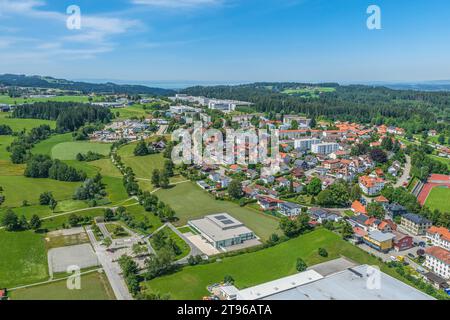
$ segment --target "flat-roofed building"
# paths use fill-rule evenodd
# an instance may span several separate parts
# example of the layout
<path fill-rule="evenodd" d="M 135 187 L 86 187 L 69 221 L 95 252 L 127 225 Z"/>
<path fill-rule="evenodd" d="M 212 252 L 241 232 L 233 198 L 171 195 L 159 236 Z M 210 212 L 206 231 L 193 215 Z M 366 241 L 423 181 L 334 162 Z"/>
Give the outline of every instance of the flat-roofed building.
<path fill-rule="evenodd" d="M 301 139 L 297 139 L 294 141 L 294 145 L 295 149 L 303 151 L 311 150 L 312 145 L 318 144 L 322 142 L 321 141 L 320 139 L 308 138 L 303 138 Z"/>
<path fill-rule="evenodd" d="M 367 235 L 363 237 L 363 242 L 367 244 L 369 246 L 379 251 L 383 252 L 387 252 L 391 249 L 393 248 L 393 240 L 395 237 L 395 235 L 391 233 L 384 233 L 380 231 L 372 231 L 367 234 Z"/>
<path fill-rule="evenodd" d="M 327 155 L 332 153 L 338 150 L 339 148 L 339 144 L 335 143 L 318 143 L 320 144 L 315 144 L 311 146 L 311 152 L 316 154 L 320 154 Z"/>
<path fill-rule="evenodd" d="M 200 219 L 188 221 L 188 225 L 198 232 L 199 232 L 203 239 L 217 249 L 227 251 L 227 248 L 232 246 L 241 245 L 248 241 L 258 239 L 254 232 L 248 228 L 241 222 L 226 213 L 220 213 L 218 214 L 210 215 Z"/>

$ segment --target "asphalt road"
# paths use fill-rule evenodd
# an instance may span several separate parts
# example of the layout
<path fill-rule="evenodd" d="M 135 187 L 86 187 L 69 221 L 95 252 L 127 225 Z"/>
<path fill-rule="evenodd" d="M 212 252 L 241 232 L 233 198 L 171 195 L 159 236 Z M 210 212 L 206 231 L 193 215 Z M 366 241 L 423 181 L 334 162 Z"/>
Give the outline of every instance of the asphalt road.
<path fill-rule="evenodd" d="M 408 177 L 410 176 L 411 166 L 411 160 L 410 156 L 406 155 L 406 163 L 404 167 L 402 176 L 400 177 L 394 187 L 399 188 L 397 187 L 402 187 L 405 182 L 408 182 Z"/>

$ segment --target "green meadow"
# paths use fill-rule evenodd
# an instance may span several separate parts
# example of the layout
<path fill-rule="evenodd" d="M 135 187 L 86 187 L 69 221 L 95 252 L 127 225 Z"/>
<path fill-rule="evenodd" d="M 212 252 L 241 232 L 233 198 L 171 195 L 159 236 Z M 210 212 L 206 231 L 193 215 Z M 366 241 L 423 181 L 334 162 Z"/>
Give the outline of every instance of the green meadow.
<path fill-rule="evenodd" d="M 51 150 L 51 154 L 52 158 L 56 159 L 65 160 L 75 160 L 78 153 L 85 154 L 90 151 L 96 153 L 106 156 L 110 153 L 111 144 L 90 142 L 62 142 L 53 146 Z"/>
<path fill-rule="evenodd" d="M 11 113 L 1 113 L 0 111 L 0 124 L 9 125 L 14 132 L 18 132 L 24 130 L 28 131 L 34 128 L 44 124 L 49 125 L 53 130 L 56 126 L 56 122 L 54 121 L 49 120 L 31 119 L 25 119 L 9 118 L 10 114 Z"/>
<path fill-rule="evenodd" d="M 201 189 L 193 183 L 189 182 L 179 184 L 169 189 L 164 190 L 160 190 L 155 193 L 160 200 L 170 205 L 176 212 L 179 219 L 176 225 L 181 226 L 185 225 L 189 219 L 204 217 L 202 216 L 219 213 L 228 213 L 242 222 L 264 240 L 267 240 L 271 234 L 280 232 L 278 225 L 279 223 L 278 219 L 272 216 L 267 215 L 251 208 L 243 207 L 231 202 L 215 200 L 211 195 Z"/>

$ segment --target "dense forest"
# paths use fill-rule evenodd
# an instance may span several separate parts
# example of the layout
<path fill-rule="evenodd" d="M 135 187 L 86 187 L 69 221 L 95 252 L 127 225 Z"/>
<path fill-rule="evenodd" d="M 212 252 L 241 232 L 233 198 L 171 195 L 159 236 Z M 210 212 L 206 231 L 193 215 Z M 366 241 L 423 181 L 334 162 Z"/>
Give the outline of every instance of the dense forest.
<path fill-rule="evenodd" d="M 56 130 L 59 132 L 71 132 L 78 129 L 87 123 L 98 123 L 96 122 L 109 123 L 114 116 L 109 109 L 99 106 L 95 106 L 87 104 L 83 104 L 72 102 L 52 102 L 48 101 L 18 106 L 14 109 L 12 116 L 15 118 L 27 118 L 51 120 L 56 120 L 57 124 Z"/>
<path fill-rule="evenodd" d="M 426 92 L 407 90 L 394 90 L 383 87 L 378 87 L 358 85 L 342 86 L 332 83 L 315 85 L 311 84 L 289 83 L 255 83 L 235 86 L 193 87 L 181 91 L 185 93 L 213 98 L 243 100 L 254 103 L 254 110 L 260 112 L 266 112 L 273 115 L 277 113 L 287 114 L 294 113 L 300 113 L 316 118 L 322 116 L 331 120 L 343 120 L 370 123 L 402 126 L 409 132 L 414 133 L 433 128 L 440 130 L 447 128 L 450 120 L 450 92 Z M 306 88 L 317 88 L 324 87 L 336 89 L 328 92 L 322 92 L 316 97 L 307 98 L 293 94 L 288 94 L 283 91 L 287 89 Z"/>
<path fill-rule="evenodd" d="M 112 83 L 106 83 L 102 84 L 70 81 L 63 79 L 57 79 L 50 77 L 4 74 L 0 76 L 0 84 L 6 86 L 41 88 L 55 89 L 77 91 L 86 94 L 92 93 L 105 94 L 146 94 L 158 96 L 168 96 L 173 94 L 174 91 L 160 88 L 155 88 L 139 85 L 120 85 Z"/>

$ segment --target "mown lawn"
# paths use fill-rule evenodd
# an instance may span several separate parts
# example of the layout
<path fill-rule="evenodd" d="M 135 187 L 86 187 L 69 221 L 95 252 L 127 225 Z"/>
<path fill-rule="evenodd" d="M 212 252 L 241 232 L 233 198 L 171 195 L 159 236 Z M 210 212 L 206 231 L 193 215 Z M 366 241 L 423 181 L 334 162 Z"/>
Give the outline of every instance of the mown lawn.
<path fill-rule="evenodd" d="M 11 292 L 11 299 L 14 300 L 115 300 L 115 296 L 105 275 L 98 272 L 93 272 L 82 276 L 81 277 L 81 290 L 69 290 L 66 284 L 66 280 L 63 280 L 47 284 L 23 289 L 16 290 Z"/>
<path fill-rule="evenodd" d="M 120 115 L 116 118 L 119 120 L 123 120 L 133 118 L 133 117 L 140 118 L 147 115 L 147 111 L 143 109 L 144 108 L 140 105 L 136 105 L 138 106 L 131 106 L 123 108 L 113 109 L 110 111 L 116 115 L 117 112 Z"/>
<path fill-rule="evenodd" d="M 47 280 L 48 276 L 47 254 L 45 248 L 44 236 L 31 231 L 19 232 L 8 232 L 4 230 L 0 230 L 0 288 L 9 288 L 21 285 L 24 285 Z"/>
<path fill-rule="evenodd" d="M 46 124 L 53 128 L 53 130 L 56 126 L 56 122 L 55 121 L 35 119 L 25 119 L 9 118 L 7 117 L 11 114 L 9 113 L 1 113 L 0 111 L 0 124 L 4 124 L 10 126 L 11 128 L 14 132 L 18 132 L 23 130 L 27 130 L 28 131 L 32 129 L 41 125 Z"/>
<path fill-rule="evenodd" d="M 50 138 L 40 142 L 33 147 L 31 151 L 34 154 L 42 154 L 46 155 L 51 156 L 52 152 L 52 148 L 58 144 L 66 142 L 70 142 L 73 140 L 72 133 L 68 133 L 64 134 L 59 134 L 51 136 Z"/>
<path fill-rule="evenodd" d="M 177 216 L 180 220 L 175 224 L 178 226 L 186 225 L 187 221 L 196 218 L 200 218 L 206 215 L 220 213 L 228 213 L 245 224 L 249 228 L 253 230 L 256 234 L 264 240 L 266 240 L 274 233 L 279 233 L 278 223 L 280 222 L 274 217 L 266 215 L 250 208 L 240 206 L 231 202 L 214 200 L 214 198 L 191 182 L 176 185 L 172 189 L 160 190 L 156 193 L 160 200 L 170 205 L 176 211 Z"/>
<path fill-rule="evenodd" d="M 344 256 L 360 264 L 383 265 L 379 261 L 357 247 L 345 242 L 337 235 L 325 229 L 319 229 L 312 232 L 270 248 L 233 257 L 225 258 L 221 261 L 210 264 L 195 266 L 188 266 L 179 272 L 143 283 L 143 288 L 149 292 L 169 293 L 172 299 L 178 299 L 197 300 L 208 294 L 206 286 L 223 281 L 225 275 L 231 275 L 235 280 L 235 284 L 238 288 L 242 289 L 291 275 L 296 273 L 296 258 L 301 258 L 310 266 Z M 329 255 L 326 259 L 318 255 L 319 247 L 327 249 Z M 392 275 L 394 271 L 382 265 L 382 270 Z"/>
<path fill-rule="evenodd" d="M 86 142 L 63 142 L 53 146 L 51 150 L 51 155 L 53 159 L 68 160 L 75 160 L 77 153 L 86 154 L 90 151 L 106 156 L 110 153 L 111 144 L 104 143 Z"/>
<path fill-rule="evenodd" d="M 442 187 L 436 187 L 431 190 L 431 191 L 426 201 L 425 206 L 429 207 L 432 210 L 438 209 L 442 212 L 450 212 L 450 188 Z"/>

